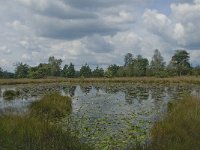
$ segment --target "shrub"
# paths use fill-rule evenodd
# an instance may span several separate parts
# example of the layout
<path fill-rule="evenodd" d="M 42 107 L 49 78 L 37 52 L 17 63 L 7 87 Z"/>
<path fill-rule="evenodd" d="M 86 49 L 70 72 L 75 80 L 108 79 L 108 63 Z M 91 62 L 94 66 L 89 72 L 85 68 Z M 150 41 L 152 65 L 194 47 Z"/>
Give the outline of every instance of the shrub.
<path fill-rule="evenodd" d="M 20 92 L 19 94 L 19 91 L 11 90 L 7 90 L 3 92 L 3 98 L 6 100 L 12 100 L 16 97 L 19 96 Z"/>

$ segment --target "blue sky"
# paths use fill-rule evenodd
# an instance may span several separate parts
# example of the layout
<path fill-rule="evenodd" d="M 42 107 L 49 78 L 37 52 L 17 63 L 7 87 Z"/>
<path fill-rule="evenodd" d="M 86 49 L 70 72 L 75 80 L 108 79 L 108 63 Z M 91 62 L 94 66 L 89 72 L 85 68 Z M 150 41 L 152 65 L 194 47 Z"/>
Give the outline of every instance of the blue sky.
<path fill-rule="evenodd" d="M 104 66 L 115 63 L 119 65 L 123 64 L 124 55 L 129 52 L 136 56 L 140 54 L 151 60 L 154 50 L 159 49 L 167 62 L 170 60 L 176 49 L 185 49 L 190 53 L 192 65 L 199 64 L 200 52 L 200 0 L 110 0 L 34 0 L 0 0 L 0 65 L 5 70 L 13 71 L 15 62 L 23 62 L 33 66 L 41 62 L 47 62 L 49 56 L 54 56 L 63 59 L 63 65 L 72 62 L 78 67 L 86 63 L 94 66 L 98 64 Z"/>

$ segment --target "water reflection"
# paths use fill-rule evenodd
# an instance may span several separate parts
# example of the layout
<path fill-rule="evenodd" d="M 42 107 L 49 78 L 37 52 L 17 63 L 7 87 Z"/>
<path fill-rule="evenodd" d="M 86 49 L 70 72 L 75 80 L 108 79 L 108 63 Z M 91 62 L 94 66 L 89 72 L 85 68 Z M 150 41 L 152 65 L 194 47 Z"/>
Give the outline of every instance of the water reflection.
<path fill-rule="evenodd" d="M 80 134 L 80 139 L 91 144 L 95 145 L 96 149 L 102 148 L 102 145 L 109 146 L 110 149 L 128 149 L 130 145 L 135 144 L 136 140 L 138 142 L 145 143 L 148 138 L 148 134 L 149 130 L 152 126 L 154 121 L 158 119 L 167 110 L 167 104 L 170 100 L 179 98 L 181 94 L 183 94 L 187 92 L 199 97 L 200 93 L 200 86 L 195 85 L 171 85 L 167 86 L 155 85 L 139 85 L 135 84 L 120 85 L 116 84 L 110 85 L 77 85 L 55 84 L 47 84 L 45 85 L 5 86 L 0 87 L 0 114 L 12 112 L 23 114 L 27 111 L 27 106 L 31 104 L 31 102 L 37 99 L 46 93 L 53 92 L 59 92 L 63 95 L 71 96 L 73 101 L 72 105 L 73 109 L 71 116 L 65 120 L 63 126 L 68 128 L 68 122 L 70 119 L 70 126 L 72 131 L 76 132 L 77 130 Z M 18 98 L 11 101 L 7 101 L 3 99 L 2 94 L 4 91 L 10 89 L 19 91 L 20 95 Z"/>

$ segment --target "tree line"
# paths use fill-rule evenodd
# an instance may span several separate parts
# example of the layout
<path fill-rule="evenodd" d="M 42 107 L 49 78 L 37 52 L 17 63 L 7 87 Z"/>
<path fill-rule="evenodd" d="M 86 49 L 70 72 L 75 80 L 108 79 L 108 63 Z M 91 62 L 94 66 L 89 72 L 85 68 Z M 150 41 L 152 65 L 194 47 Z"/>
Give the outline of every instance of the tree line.
<path fill-rule="evenodd" d="M 0 67 L 0 78 L 35 78 L 33 79 L 41 78 L 45 78 L 50 76 L 55 77 L 59 77 L 74 78 L 83 77 L 87 78 L 92 77 L 98 78 L 105 77 L 109 78 L 114 77 L 139 77 L 146 76 L 165 77 L 178 76 L 193 75 L 197 76 L 200 75 L 200 66 L 192 67 L 189 61 L 190 57 L 188 52 L 185 50 L 176 50 L 174 55 L 171 58 L 169 64 L 166 64 L 163 57 L 160 52 L 160 51 L 156 49 L 152 57 L 151 61 L 144 57 L 140 55 L 135 56 L 131 53 L 127 53 L 124 58 L 124 66 L 119 66 L 115 64 L 108 66 L 105 70 L 98 66 L 92 70 L 87 63 L 81 67 L 79 71 L 75 70 L 75 67 L 73 63 L 67 64 L 61 67 L 62 61 L 61 59 L 57 59 L 53 56 L 49 57 L 48 63 L 41 63 L 37 66 L 32 67 L 27 64 L 20 62 L 15 64 L 15 72 L 11 73 L 6 71 L 3 71 Z"/>

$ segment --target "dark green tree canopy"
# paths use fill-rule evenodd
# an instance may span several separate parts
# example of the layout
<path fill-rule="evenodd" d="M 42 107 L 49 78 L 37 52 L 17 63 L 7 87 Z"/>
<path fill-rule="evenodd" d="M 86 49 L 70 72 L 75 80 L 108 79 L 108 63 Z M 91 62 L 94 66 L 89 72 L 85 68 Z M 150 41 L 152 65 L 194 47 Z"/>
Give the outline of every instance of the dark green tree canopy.
<path fill-rule="evenodd" d="M 149 65 L 149 62 L 147 58 L 144 58 L 140 55 L 138 55 L 133 61 L 133 65 L 132 63 L 133 67 L 134 76 L 145 76 L 146 74 L 147 69 Z"/>
<path fill-rule="evenodd" d="M 104 76 L 104 72 L 103 68 L 99 68 L 99 66 L 97 66 L 93 71 L 92 73 L 93 77 L 103 77 Z"/>
<path fill-rule="evenodd" d="M 127 53 L 124 58 L 124 67 L 127 67 L 133 63 L 133 58 L 134 60 L 133 55 L 134 54 L 128 53 Z"/>
<path fill-rule="evenodd" d="M 107 69 L 108 73 L 110 73 L 112 77 L 118 76 L 117 75 L 117 73 L 120 68 L 121 67 L 115 64 L 112 65 L 110 65 Z"/>
<path fill-rule="evenodd" d="M 189 57 L 190 59 L 189 53 L 185 50 L 177 50 L 174 55 L 173 55 L 169 66 L 175 69 L 176 69 L 177 75 L 182 76 L 180 75 L 184 75 L 188 73 L 191 67 L 190 63 L 189 62 Z"/>
<path fill-rule="evenodd" d="M 27 64 L 22 64 L 24 63 L 20 62 L 16 64 L 16 67 L 15 72 L 16 78 L 24 78 L 28 77 L 28 73 L 29 67 Z"/>
<path fill-rule="evenodd" d="M 154 71 L 158 71 L 164 68 L 165 67 L 165 63 L 163 58 L 159 50 L 157 48 L 154 52 L 154 54 L 152 58 L 151 65 L 150 64 L 151 69 L 156 70 Z"/>
<path fill-rule="evenodd" d="M 70 78 L 74 78 L 75 76 L 76 71 L 75 70 L 74 66 L 71 62 L 68 67 L 68 65 L 65 65 L 62 71 L 62 76 Z"/>
<path fill-rule="evenodd" d="M 81 67 L 80 72 L 80 76 L 85 77 L 91 77 L 92 76 L 92 72 L 89 66 L 88 64 L 87 66 L 87 63 Z"/>
<path fill-rule="evenodd" d="M 51 76 L 59 76 L 61 71 L 61 67 L 62 61 L 61 59 L 57 59 L 53 56 L 51 56 L 50 58 L 49 56 L 48 64 L 50 65 L 51 71 Z"/>

